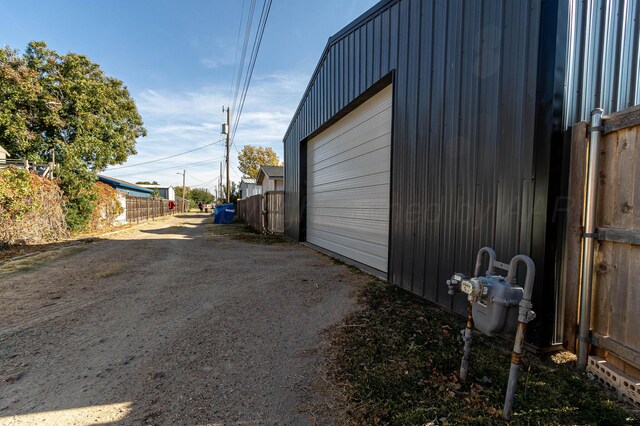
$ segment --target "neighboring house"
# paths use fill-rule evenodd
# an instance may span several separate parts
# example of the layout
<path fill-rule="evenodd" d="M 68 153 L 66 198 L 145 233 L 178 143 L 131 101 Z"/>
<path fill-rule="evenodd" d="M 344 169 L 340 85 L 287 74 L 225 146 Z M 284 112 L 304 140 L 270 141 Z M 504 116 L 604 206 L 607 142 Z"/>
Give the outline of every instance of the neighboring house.
<path fill-rule="evenodd" d="M 52 163 L 44 164 L 39 164 L 35 162 L 22 159 L 9 159 L 10 155 L 8 151 L 1 146 L 0 147 L 0 167 L 5 168 L 9 166 L 13 166 L 19 168 L 25 169 L 40 176 L 48 178 L 53 178 Z"/>
<path fill-rule="evenodd" d="M 607 114 L 633 106 L 640 98 L 636 60 L 640 49 L 640 25 L 634 3 L 603 2 L 602 7 L 580 1 L 463 1 L 383 0 L 330 38 L 284 137 L 286 173 L 285 234 L 290 240 L 303 241 L 344 258 L 424 298 L 461 313 L 466 313 L 467 299 L 448 296 L 445 281 L 455 272 L 472 273 L 478 248 L 491 245 L 503 261 L 521 253 L 533 257 L 536 267 L 532 306 L 539 316 L 527 331 L 527 341 L 543 349 L 563 342 L 564 287 L 559 278 L 563 265 L 563 226 L 567 203 L 562 190 L 566 177 L 572 124 L 588 118 L 591 109 L 602 106 Z"/>
<path fill-rule="evenodd" d="M 262 189 L 263 194 L 269 191 L 284 191 L 284 166 L 271 166 L 261 165 L 257 177 L 256 182 Z"/>
<path fill-rule="evenodd" d="M 157 190 L 158 195 L 162 198 L 172 201 L 176 201 L 175 188 L 172 186 L 152 185 L 142 184 L 138 186 L 153 190 Z"/>
<path fill-rule="evenodd" d="M 117 179 L 100 175 L 98 175 L 98 180 L 102 182 L 111 186 L 118 191 L 129 195 L 143 197 L 149 197 L 153 194 L 153 190 L 132 183 Z"/>
<path fill-rule="evenodd" d="M 10 158 L 10 156 L 9 152 L 5 150 L 1 145 L 0 147 L 0 164 L 6 164 L 6 161 L 9 156 Z"/>
<path fill-rule="evenodd" d="M 248 198 L 252 196 L 257 195 L 262 193 L 262 186 L 258 185 L 255 179 L 242 179 L 240 185 L 240 199 Z"/>

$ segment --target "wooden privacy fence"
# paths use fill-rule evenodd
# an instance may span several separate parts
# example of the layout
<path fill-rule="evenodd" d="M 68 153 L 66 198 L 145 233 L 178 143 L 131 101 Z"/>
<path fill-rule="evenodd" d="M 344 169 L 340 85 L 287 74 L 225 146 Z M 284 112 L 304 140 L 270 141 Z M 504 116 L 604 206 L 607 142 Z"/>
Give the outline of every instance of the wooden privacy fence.
<path fill-rule="evenodd" d="M 260 232 L 281 234 L 284 233 L 284 191 L 272 191 L 239 200 L 237 204 L 237 214 L 243 221 L 256 230 Z"/>
<path fill-rule="evenodd" d="M 173 214 L 179 209 L 177 201 L 175 209 L 169 209 L 169 200 L 159 199 L 155 199 L 147 197 L 140 197 L 128 195 L 126 197 L 126 220 L 128 223 L 137 222 L 148 220 L 152 220 L 157 217 Z"/>
<path fill-rule="evenodd" d="M 284 191 L 272 191 L 265 194 L 264 199 L 265 225 L 266 232 L 284 234 L 284 201 L 285 195 Z"/>
<path fill-rule="evenodd" d="M 603 131 L 600 143 L 596 224 L 597 228 L 597 242 L 594 260 L 591 320 L 591 354 L 603 359 L 626 374 L 640 379 L 640 264 L 640 105 L 603 118 Z M 589 123 L 582 122 L 574 125 L 571 150 L 571 163 L 569 183 L 569 210 L 567 221 L 563 276 L 565 296 L 564 328 L 565 346 L 575 352 L 579 311 L 583 210 L 589 136 Z"/>

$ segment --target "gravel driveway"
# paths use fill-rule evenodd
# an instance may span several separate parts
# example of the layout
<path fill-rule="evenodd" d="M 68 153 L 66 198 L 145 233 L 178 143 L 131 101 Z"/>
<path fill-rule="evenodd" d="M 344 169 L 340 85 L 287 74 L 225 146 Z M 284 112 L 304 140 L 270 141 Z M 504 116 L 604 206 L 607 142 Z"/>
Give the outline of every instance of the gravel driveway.
<path fill-rule="evenodd" d="M 225 234 L 232 228 L 209 224 L 211 216 L 192 215 L 163 219 L 89 243 L 0 265 L 0 424 L 29 424 L 44 421 L 48 424 L 294 424 L 333 423 L 318 384 L 322 331 L 345 316 L 356 305 L 351 293 L 367 279 L 296 243 L 265 244 L 258 238 L 239 239 Z"/>

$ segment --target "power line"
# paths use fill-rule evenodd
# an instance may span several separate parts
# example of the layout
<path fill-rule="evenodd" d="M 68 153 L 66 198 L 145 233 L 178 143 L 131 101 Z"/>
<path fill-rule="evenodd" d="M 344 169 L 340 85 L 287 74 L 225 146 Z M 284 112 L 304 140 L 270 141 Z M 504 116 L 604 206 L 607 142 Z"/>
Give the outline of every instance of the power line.
<path fill-rule="evenodd" d="M 205 181 L 194 176 L 190 173 L 187 171 L 186 173 L 192 178 L 201 183 L 201 184 L 206 183 L 204 184 L 212 182 L 218 179 L 219 179 L 219 177 L 215 177 L 214 179 L 209 181 Z"/>
<path fill-rule="evenodd" d="M 201 187 L 208 188 L 211 186 L 206 186 L 210 184 L 211 184 L 219 179 L 219 177 L 217 177 L 212 180 L 204 182 L 199 183 L 199 185 L 191 188 L 197 188 Z"/>
<path fill-rule="evenodd" d="M 204 182 L 204 181 L 198 178 L 197 178 L 189 173 L 190 172 L 186 172 L 188 176 L 189 175 L 192 178 L 200 182 Z"/>
<path fill-rule="evenodd" d="M 183 164 L 166 168 L 148 170 L 144 170 L 135 172 L 131 172 L 123 174 L 118 174 L 118 176 L 129 176 L 138 174 L 151 173 L 162 171 L 178 169 L 181 169 L 187 166 L 193 166 L 211 162 L 212 161 L 216 161 L 221 159 L 225 157 L 214 157 L 216 158 L 211 158 L 204 160 L 196 162 L 188 163 Z"/>
<path fill-rule="evenodd" d="M 234 140 L 237 130 L 251 80 L 261 43 L 266 25 L 272 2 L 272 0 L 265 0 L 262 10 L 257 30 L 247 71 L 245 78 L 239 107 L 234 108 L 234 112 L 237 111 L 237 115 L 235 117 L 232 135 L 231 139 Z"/>
<path fill-rule="evenodd" d="M 235 170 L 237 173 L 241 175 L 241 179 L 243 174 L 242 172 L 241 172 L 236 164 L 231 163 L 231 165 Z"/>
<path fill-rule="evenodd" d="M 238 74 L 236 80 L 236 85 L 232 107 L 233 111 L 236 111 L 238 94 L 239 92 L 241 79 L 243 70 L 244 70 L 244 65 L 248 43 L 251 33 L 251 29 L 253 20 L 253 16 L 255 9 L 256 0 L 251 0 L 250 9 L 248 15 L 246 26 L 242 52 L 241 56 L 240 65 L 238 68 Z"/>
<path fill-rule="evenodd" d="M 244 12 L 246 1 L 247 0 L 243 0 L 242 5 L 241 13 L 239 22 L 238 29 L 236 49 L 234 61 L 234 67 L 232 73 L 232 78 L 230 87 L 229 92 L 229 105 L 231 102 L 233 91 L 233 87 L 235 83 L 235 79 L 236 71 L 238 64 L 237 62 L 240 43 L 240 36 L 243 22 Z"/>
<path fill-rule="evenodd" d="M 193 152 L 203 149 L 216 144 L 222 142 L 222 140 L 218 140 L 218 141 L 187 151 L 169 156 L 140 163 L 110 168 L 108 169 L 109 171 L 118 170 L 125 168 L 129 168 L 152 163 L 162 161 L 184 155 Z"/>

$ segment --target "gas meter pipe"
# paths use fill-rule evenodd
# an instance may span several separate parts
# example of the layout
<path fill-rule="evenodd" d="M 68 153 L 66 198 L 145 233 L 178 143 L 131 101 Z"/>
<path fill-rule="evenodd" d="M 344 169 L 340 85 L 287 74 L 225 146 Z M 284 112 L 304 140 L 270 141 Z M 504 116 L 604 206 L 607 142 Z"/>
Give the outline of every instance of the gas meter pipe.
<path fill-rule="evenodd" d="M 597 108 L 591 112 L 590 136 L 584 210 L 584 230 L 582 250 L 582 260 L 579 328 L 578 339 L 578 357 L 577 364 L 579 368 L 586 369 L 588 354 L 589 342 L 591 299 L 593 271 L 594 245 L 596 238 L 595 234 L 596 210 L 596 204 L 598 181 L 599 146 L 601 133 L 603 109 Z"/>
<path fill-rule="evenodd" d="M 465 382 L 468 374 L 470 354 L 471 354 L 472 332 L 474 325 L 472 310 L 472 302 L 468 301 L 468 314 L 466 328 L 462 331 L 464 345 L 463 352 L 463 356 L 460 369 L 460 378 L 461 382 Z M 489 257 L 488 269 L 487 270 L 486 275 L 494 274 L 495 270 L 496 254 L 492 248 L 488 247 L 482 247 L 477 254 L 474 276 L 477 277 L 481 274 L 482 260 L 482 256 L 486 253 Z"/>
<path fill-rule="evenodd" d="M 535 275 L 535 266 L 533 260 L 527 256 L 523 255 L 518 255 L 511 259 L 508 274 L 506 278 L 507 282 L 513 284 L 517 282 L 516 275 L 518 262 L 523 262 L 527 269 L 524 287 L 524 293 L 519 305 L 517 329 L 511 361 L 511 365 L 503 411 L 503 417 L 508 420 L 511 414 L 518 377 L 522 362 L 522 354 L 527 323 L 536 317 L 532 309 L 531 297 Z"/>
<path fill-rule="evenodd" d="M 463 355 L 460 370 L 460 381 L 464 383 L 467 378 L 469 367 L 469 361 L 471 352 L 472 336 L 472 331 L 474 327 L 473 317 L 472 312 L 472 303 L 468 301 L 468 314 L 466 326 L 462 333 L 463 343 L 464 341 Z"/>
<path fill-rule="evenodd" d="M 481 269 L 482 265 L 482 256 L 485 252 L 489 257 L 489 261 L 488 268 L 486 274 L 489 275 L 495 273 L 495 267 L 494 265 L 496 261 L 497 257 L 496 252 L 492 248 L 488 247 L 482 247 L 478 252 L 476 260 L 474 275 L 476 277 L 480 276 Z"/>

